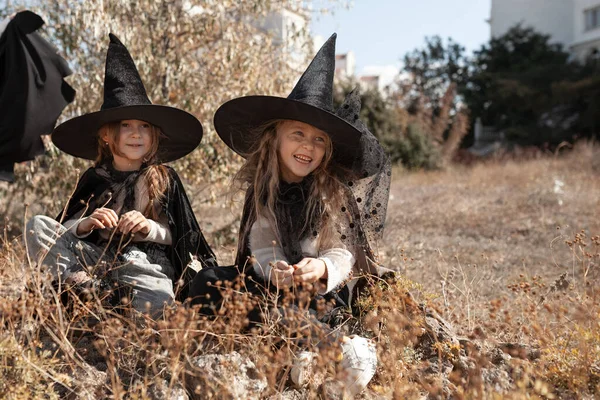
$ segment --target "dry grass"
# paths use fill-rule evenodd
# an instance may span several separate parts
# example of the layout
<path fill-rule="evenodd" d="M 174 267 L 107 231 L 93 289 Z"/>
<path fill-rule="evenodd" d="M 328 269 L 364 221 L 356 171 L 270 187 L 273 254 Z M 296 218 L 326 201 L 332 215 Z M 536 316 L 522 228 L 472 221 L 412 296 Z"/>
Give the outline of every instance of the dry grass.
<path fill-rule="evenodd" d="M 365 397 L 370 398 L 443 398 L 593 398 L 600 390 L 600 301 L 598 290 L 600 259 L 600 148 L 582 144 L 567 156 L 484 164 L 429 173 L 406 173 L 397 169 L 391 195 L 385 237 L 380 246 L 383 263 L 402 272 L 406 279 L 391 287 L 375 286 L 372 299 L 366 301 L 359 322 L 361 331 L 378 339 L 379 370 Z M 192 309 L 182 307 L 167 311 L 167 320 L 158 322 L 110 313 L 94 303 L 80 303 L 67 310 L 39 271 L 26 265 L 20 238 L 5 237 L 0 255 L 0 286 L 4 300 L 0 305 L 0 398 L 40 398 L 65 396 L 88 398 L 148 398 L 159 385 L 173 391 L 186 389 L 195 398 L 221 397 L 230 380 L 208 382 L 201 379 L 205 372 L 192 367 L 195 356 L 236 351 L 256 362 L 259 375 L 267 378 L 268 388 L 263 397 L 284 392 L 291 361 L 298 350 L 293 328 L 282 331 L 274 324 L 253 337 L 242 334 L 248 299 L 231 293 L 237 300 L 215 321 L 204 320 Z M 217 250 L 223 263 L 231 262 L 239 205 L 217 196 L 218 204 L 196 202 L 195 208 L 211 243 L 218 243 Z M 440 312 L 458 331 L 457 341 L 429 335 L 430 319 L 407 292 Z M 332 368 L 335 349 L 321 359 L 321 366 Z M 306 390 L 305 396 L 318 396 L 317 387 Z M 295 323 L 307 323 L 300 316 Z"/>

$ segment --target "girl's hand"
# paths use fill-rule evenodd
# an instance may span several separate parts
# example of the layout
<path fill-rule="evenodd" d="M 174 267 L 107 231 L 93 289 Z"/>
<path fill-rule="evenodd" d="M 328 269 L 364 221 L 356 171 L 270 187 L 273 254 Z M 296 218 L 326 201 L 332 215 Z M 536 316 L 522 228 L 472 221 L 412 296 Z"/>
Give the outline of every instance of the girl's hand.
<path fill-rule="evenodd" d="M 141 234 L 146 235 L 150 232 L 151 226 L 149 221 L 143 214 L 136 210 L 132 210 L 122 215 L 118 223 L 118 231 L 125 235 L 128 234 L 135 234 L 139 232 Z"/>
<path fill-rule="evenodd" d="M 279 290 L 285 287 L 289 287 L 292 285 L 293 279 L 294 268 L 284 261 L 277 261 L 271 269 L 270 280 Z"/>
<path fill-rule="evenodd" d="M 294 270 L 295 270 L 293 274 L 295 282 L 308 283 L 313 283 L 317 281 L 322 278 L 327 278 L 327 271 L 326 267 L 325 262 L 319 259 L 313 258 L 305 258 L 293 266 Z"/>
<path fill-rule="evenodd" d="M 90 233 L 93 229 L 104 229 L 116 227 L 118 223 L 118 217 L 114 210 L 107 208 L 98 208 L 88 217 L 81 220 L 78 225 L 76 231 L 79 236 Z"/>

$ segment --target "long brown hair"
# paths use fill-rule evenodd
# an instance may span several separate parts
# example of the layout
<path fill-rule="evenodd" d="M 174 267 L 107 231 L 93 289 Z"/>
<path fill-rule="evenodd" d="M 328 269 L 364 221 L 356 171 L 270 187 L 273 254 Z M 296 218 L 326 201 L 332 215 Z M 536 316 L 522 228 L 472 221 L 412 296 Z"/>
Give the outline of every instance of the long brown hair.
<path fill-rule="evenodd" d="M 170 182 L 168 169 L 163 165 L 158 162 L 157 156 L 160 139 L 163 135 L 162 131 L 156 126 L 149 124 L 151 129 L 152 139 L 151 149 L 144 158 L 144 163 L 148 165 L 143 173 L 143 177 L 147 185 L 149 200 L 148 205 L 143 212 L 144 216 L 156 219 L 158 218 L 158 211 L 154 205 L 162 200 L 170 187 Z M 98 155 L 95 161 L 95 165 L 98 166 L 107 160 L 111 160 L 114 154 L 121 155 L 118 149 L 121 120 L 102 125 L 98 132 Z M 111 140 L 107 142 L 102 138 L 108 136 Z"/>
<path fill-rule="evenodd" d="M 277 132 L 277 127 L 286 120 L 273 120 L 258 128 L 251 134 L 256 144 L 246 156 L 246 161 L 242 167 L 235 176 L 234 180 L 241 189 L 252 190 L 253 217 L 255 222 L 260 215 L 265 215 L 274 229 L 279 241 L 279 232 L 275 212 L 275 208 L 280 182 L 280 170 L 278 154 L 279 142 Z M 320 220 L 320 241 L 327 240 L 333 235 L 336 218 L 342 206 L 342 187 L 340 183 L 330 171 L 329 167 L 332 156 L 333 146 L 328 136 L 325 154 L 322 162 L 312 173 L 314 178 L 310 188 L 305 212 L 306 214 L 304 231 L 311 222 L 311 217 Z M 252 227 L 246 226 L 247 231 Z"/>

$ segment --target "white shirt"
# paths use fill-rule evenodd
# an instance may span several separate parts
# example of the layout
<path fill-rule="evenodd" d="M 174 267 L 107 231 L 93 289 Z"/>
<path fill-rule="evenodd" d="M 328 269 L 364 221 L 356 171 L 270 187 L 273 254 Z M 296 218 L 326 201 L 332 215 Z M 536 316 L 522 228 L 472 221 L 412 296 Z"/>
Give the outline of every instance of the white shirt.
<path fill-rule="evenodd" d="M 319 249 L 319 237 L 312 237 L 312 236 L 301 241 L 302 256 L 320 259 L 324 262 L 327 270 L 327 278 L 325 287 L 318 290 L 321 295 L 329 292 L 338 286 L 349 277 L 355 262 L 355 255 L 345 247 L 341 241 L 326 244 L 322 243 Z M 276 243 L 277 239 L 272 227 L 266 217 L 262 216 L 252 226 L 249 239 L 251 252 L 256 260 L 253 267 L 257 274 L 267 281 L 269 280 L 271 271 L 271 263 L 278 261 L 287 261 L 282 247 Z"/>

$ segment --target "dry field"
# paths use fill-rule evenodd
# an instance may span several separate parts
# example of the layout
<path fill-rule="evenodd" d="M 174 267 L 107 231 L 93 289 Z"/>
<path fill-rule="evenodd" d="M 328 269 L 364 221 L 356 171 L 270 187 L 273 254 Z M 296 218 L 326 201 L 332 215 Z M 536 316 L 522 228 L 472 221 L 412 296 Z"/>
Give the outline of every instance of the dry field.
<path fill-rule="evenodd" d="M 514 161 L 477 165 L 470 168 L 455 168 L 446 172 L 396 173 L 389 205 L 385 236 L 381 248 L 384 255 L 384 263 L 396 267 L 412 280 L 421 283 L 427 291 L 438 297 L 447 310 L 461 315 L 460 320 L 466 328 L 472 328 L 482 306 L 491 300 L 508 296 L 513 292 L 508 286 L 521 281 L 523 277 L 538 277 L 550 284 L 566 272 L 571 281 L 583 282 L 582 262 L 566 243 L 582 232 L 589 238 L 600 234 L 600 154 L 597 149 L 583 146 L 564 158 L 549 157 L 527 161 Z M 591 269 L 587 279 L 597 282 L 598 272 Z M 470 305 L 471 315 L 462 315 Z M 596 259 L 595 267 L 600 268 Z"/>
<path fill-rule="evenodd" d="M 374 291 L 375 306 L 368 309 L 363 320 L 365 330 L 378 339 L 380 368 L 365 398 L 595 398 L 600 392 L 600 298 L 598 294 L 600 251 L 600 148 L 581 144 L 570 153 L 559 157 L 547 156 L 532 160 L 494 162 L 433 172 L 395 171 L 384 238 L 380 244 L 381 262 L 401 272 L 409 280 L 383 293 Z M 276 396 L 278 392 L 312 398 L 323 390 L 314 388 L 300 393 L 283 389 L 294 346 L 280 332 L 270 331 L 255 341 L 239 334 L 243 321 L 203 321 L 191 310 L 180 308 L 168 314 L 168 322 L 134 323 L 87 305 L 66 312 L 41 278 L 22 273 L 23 250 L 18 238 L 5 237 L 1 255 L 0 290 L 6 300 L 0 306 L 0 398 L 47 398 L 50 385 L 59 396 L 90 398 L 114 397 L 147 398 L 177 398 L 149 393 L 149 386 L 195 392 L 189 381 L 198 387 L 194 398 L 219 398 L 228 382 L 210 386 L 190 366 L 190 360 L 208 353 L 224 353 L 235 350 L 263 366 L 258 371 L 267 378 L 268 388 L 261 396 Z M 223 265 L 232 261 L 239 205 L 223 194 L 214 205 L 201 201 L 195 196 L 194 207 L 209 242 L 213 243 Z M 415 298 L 435 309 L 456 328 L 458 341 L 440 339 L 428 344 L 435 356 L 420 348 L 423 323 L 403 293 L 408 287 Z M 105 321 L 83 330 L 81 320 L 97 314 Z M 25 281 L 36 287 L 26 300 L 18 300 Z M 241 305 L 230 312 L 240 316 Z"/>

